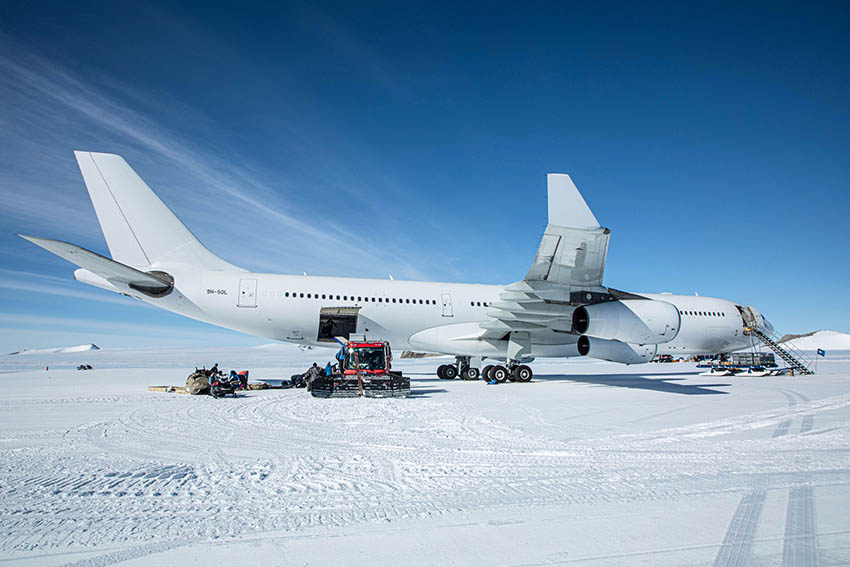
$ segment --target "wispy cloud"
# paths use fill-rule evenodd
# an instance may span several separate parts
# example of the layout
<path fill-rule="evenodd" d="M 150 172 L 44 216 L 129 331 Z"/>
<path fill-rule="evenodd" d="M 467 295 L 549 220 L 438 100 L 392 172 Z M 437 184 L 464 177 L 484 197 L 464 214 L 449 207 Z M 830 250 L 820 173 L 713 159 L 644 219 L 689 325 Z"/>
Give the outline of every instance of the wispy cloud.
<path fill-rule="evenodd" d="M 70 317 L 59 317 L 40 315 L 18 314 L 0 314 L 0 327 L 15 329 L 44 329 L 44 330 L 61 328 L 67 330 L 114 332 L 135 336 L 143 333 L 163 335 L 197 339 L 199 334 L 215 334 L 230 333 L 232 332 L 210 326 L 201 331 L 194 329 L 179 329 L 172 326 L 141 323 L 108 321 Z"/>
<path fill-rule="evenodd" d="M 8 48 L 0 50 L 0 89 L 26 99 L 24 111 L 18 114 L 19 129 L 34 128 L 52 124 L 60 131 L 68 126 L 69 115 L 77 116 L 79 123 L 93 125 L 110 133 L 125 144 L 132 143 L 186 173 L 195 182 L 189 195 L 179 195 L 207 215 L 218 214 L 227 219 L 249 220 L 251 227 L 264 226 L 265 232 L 285 236 L 284 244 L 296 247 L 297 254 L 342 258 L 335 263 L 354 265 L 392 266 L 401 277 L 425 278 L 426 274 L 416 265 L 398 257 L 381 237 L 380 228 L 372 228 L 378 238 L 363 238 L 362 234 L 345 228 L 347 222 L 317 222 L 320 217 L 317 212 L 304 209 L 285 197 L 285 189 L 290 183 L 277 176 L 273 187 L 265 180 L 272 175 L 238 155 L 198 149 L 191 143 L 108 93 L 123 92 L 126 100 L 140 99 L 142 95 L 126 96 L 133 89 L 103 77 L 97 79 L 99 87 L 92 81 L 86 81 L 48 60 L 20 49 L 8 49 L 14 43 L 0 34 L 0 44 Z M 44 224 L 58 227 L 61 220 L 80 215 L 80 207 L 89 206 L 80 202 L 78 191 L 43 203 L 44 191 L 21 192 L 27 181 L 0 174 L 0 202 L 14 215 L 37 215 Z M 241 238 L 248 251 L 231 250 L 234 262 L 248 260 L 255 263 L 254 269 L 279 271 L 279 262 L 270 262 L 269 254 L 252 254 L 250 239 Z M 234 229 L 224 224 L 218 229 L 228 235 L 224 242 L 233 242 Z M 314 202 L 318 210 L 327 207 L 328 203 Z M 251 238 L 256 238 L 261 231 L 251 231 Z M 62 175 L 78 174 L 75 169 Z M 36 153 L 35 148 L 30 148 L 29 155 Z M 90 211 L 83 216 L 93 218 Z"/>
<path fill-rule="evenodd" d="M 85 291 L 92 288 L 73 279 L 40 274 L 17 270 L 0 269 L 0 289 L 13 290 L 17 296 L 33 294 L 44 294 L 126 306 L 150 307 L 147 303 L 104 290 Z"/>

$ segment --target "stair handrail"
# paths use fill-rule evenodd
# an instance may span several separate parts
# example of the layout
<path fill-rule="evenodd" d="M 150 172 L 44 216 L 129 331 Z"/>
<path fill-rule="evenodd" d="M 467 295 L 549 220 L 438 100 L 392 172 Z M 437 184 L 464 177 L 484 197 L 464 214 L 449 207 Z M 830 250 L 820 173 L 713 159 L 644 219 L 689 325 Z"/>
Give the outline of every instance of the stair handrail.
<path fill-rule="evenodd" d="M 752 330 L 758 332 L 756 336 L 761 340 L 760 334 L 772 342 L 780 351 L 784 351 L 801 367 L 812 373 L 815 371 L 812 367 L 816 365 L 816 360 L 804 354 L 803 352 L 787 342 L 781 344 L 779 341 L 780 336 L 775 332 L 771 332 L 764 328 L 753 327 Z M 764 343 L 769 347 L 770 343 Z"/>

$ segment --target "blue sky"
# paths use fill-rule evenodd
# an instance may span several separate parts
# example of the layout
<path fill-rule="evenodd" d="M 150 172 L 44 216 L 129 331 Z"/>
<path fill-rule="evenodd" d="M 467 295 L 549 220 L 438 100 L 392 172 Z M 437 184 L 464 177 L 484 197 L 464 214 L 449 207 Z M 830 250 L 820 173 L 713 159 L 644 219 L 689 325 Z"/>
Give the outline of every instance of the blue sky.
<path fill-rule="evenodd" d="M 850 331 L 848 299 L 850 232 L 850 9 L 844 4 L 705 5 L 607 3 L 598 8 L 566 3 L 375 3 L 222 4 L 15 3 L 0 6 L 0 351 L 95 342 L 102 346 L 235 345 L 267 342 L 181 318 L 72 280 L 73 266 L 14 236 L 19 233 L 61 238 L 105 254 L 105 244 L 74 160 L 72 149 L 121 153 L 208 247 L 234 264 L 258 271 L 492 283 L 519 281 L 527 271 L 546 220 L 545 173 L 570 172 L 601 223 L 613 229 L 604 283 L 623 290 L 695 293 L 727 298 L 758 306 L 782 333 L 826 328 Z"/>

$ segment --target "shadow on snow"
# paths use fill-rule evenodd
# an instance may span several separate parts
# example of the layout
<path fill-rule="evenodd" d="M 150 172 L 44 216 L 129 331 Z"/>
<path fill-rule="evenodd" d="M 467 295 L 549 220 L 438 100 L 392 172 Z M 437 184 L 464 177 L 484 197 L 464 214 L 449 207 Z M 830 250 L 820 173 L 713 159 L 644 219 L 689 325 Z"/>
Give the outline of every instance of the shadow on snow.
<path fill-rule="evenodd" d="M 534 381 L 561 381 L 576 382 L 606 386 L 649 390 L 686 395 L 697 395 L 728 394 L 728 392 L 712 389 L 718 387 L 727 387 L 731 385 L 727 383 L 701 384 L 679 384 L 675 381 L 684 380 L 683 373 L 672 373 L 666 374 L 661 373 L 645 376 L 630 374 L 569 375 L 545 375 L 535 374 Z M 664 378 L 667 374 L 672 377 Z"/>

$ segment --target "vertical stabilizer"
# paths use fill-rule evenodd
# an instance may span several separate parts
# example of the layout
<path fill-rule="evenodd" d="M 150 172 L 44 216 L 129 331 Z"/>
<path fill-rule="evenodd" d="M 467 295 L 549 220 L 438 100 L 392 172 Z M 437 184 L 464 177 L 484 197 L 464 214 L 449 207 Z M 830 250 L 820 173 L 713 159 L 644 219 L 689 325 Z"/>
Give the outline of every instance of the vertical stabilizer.
<path fill-rule="evenodd" d="M 213 270 L 233 270 L 237 268 L 217 257 L 205 247 L 158 197 L 120 155 L 75 151 L 75 155 L 112 257 L 115 261 L 132 266 L 148 266 L 170 262 L 196 265 Z"/>

